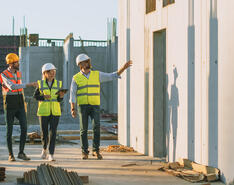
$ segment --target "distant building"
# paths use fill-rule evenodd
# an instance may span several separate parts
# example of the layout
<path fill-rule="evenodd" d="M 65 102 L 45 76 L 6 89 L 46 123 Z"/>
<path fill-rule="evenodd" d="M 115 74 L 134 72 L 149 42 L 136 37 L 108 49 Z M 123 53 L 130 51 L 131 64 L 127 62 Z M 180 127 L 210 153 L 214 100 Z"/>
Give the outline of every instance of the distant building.
<path fill-rule="evenodd" d="M 118 107 L 119 135 L 119 143 L 133 147 L 139 152 L 156 157 L 162 157 L 169 161 L 175 161 L 179 158 L 187 158 L 202 164 L 218 167 L 221 171 L 222 180 L 227 183 L 233 182 L 234 176 L 234 168 L 233 147 L 234 139 L 233 135 L 234 129 L 234 89 L 233 85 L 234 73 L 234 54 L 233 50 L 234 42 L 234 23 L 232 19 L 234 15 L 234 1 L 204 0 L 199 1 L 193 0 L 119 0 L 119 17 L 118 21 L 119 35 L 118 61 L 120 65 L 129 59 L 133 59 L 133 66 L 122 78 L 118 85 L 118 105 L 122 105 Z"/>
<path fill-rule="evenodd" d="M 42 38 L 36 39 L 34 43 L 30 41 L 29 47 L 20 47 L 19 51 L 20 59 L 20 70 L 22 73 L 22 81 L 26 83 L 33 82 L 41 79 L 41 67 L 46 63 L 52 63 L 57 67 L 56 78 L 63 81 L 63 87 L 69 89 L 70 87 L 73 75 L 79 72 L 79 68 L 76 64 L 76 58 L 79 53 L 87 53 L 91 58 L 93 69 L 105 72 L 110 72 L 117 71 L 117 37 L 111 41 L 89 40 L 75 40 L 72 34 L 71 34 L 65 39 L 44 39 Z M 101 111 L 107 113 L 117 113 L 117 79 L 113 82 L 108 82 L 101 84 L 101 90 L 100 94 L 101 100 Z M 37 110 L 38 102 L 32 97 L 34 90 L 33 88 L 27 88 L 23 91 L 25 92 L 26 101 L 28 105 L 28 123 L 35 124 L 39 121 L 36 114 Z M 62 105 L 62 116 L 59 122 L 71 122 L 78 121 L 71 118 L 69 99 L 69 91 L 65 96 Z"/>

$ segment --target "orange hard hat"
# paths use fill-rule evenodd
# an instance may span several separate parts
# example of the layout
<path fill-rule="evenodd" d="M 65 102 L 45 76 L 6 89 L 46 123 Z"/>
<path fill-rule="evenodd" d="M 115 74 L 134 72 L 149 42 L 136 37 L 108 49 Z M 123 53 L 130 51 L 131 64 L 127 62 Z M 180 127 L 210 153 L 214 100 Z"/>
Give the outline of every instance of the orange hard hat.
<path fill-rule="evenodd" d="M 17 54 L 13 53 L 9 53 L 6 57 L 6 63 L 8 64 L 16 62 L 19 62 L 19 58 Z"/>

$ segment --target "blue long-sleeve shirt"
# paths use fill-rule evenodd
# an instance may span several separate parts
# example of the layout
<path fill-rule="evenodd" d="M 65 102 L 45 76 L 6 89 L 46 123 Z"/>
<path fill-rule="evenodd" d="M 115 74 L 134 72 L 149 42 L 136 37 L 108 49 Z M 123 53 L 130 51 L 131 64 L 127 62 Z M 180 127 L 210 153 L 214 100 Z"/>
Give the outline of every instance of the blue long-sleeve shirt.
<path fill-rule="evenodd" d="M 111 81 L 114 81 L 112 80 L 120 78 L 120 76 L 118 76 L 117 72 L 109 73 L 99 72 L 99 77 L 100 83 Z M 76 103 L 77 91 L 78 86 L 75 81 L 73 77 L 71 84 L 70 91 L 70 98 L 69 102 L 72 103 Z M 87 75 L 81 72 L 87 79 L 89 79 L 90 73 L 87 74 Z"/>

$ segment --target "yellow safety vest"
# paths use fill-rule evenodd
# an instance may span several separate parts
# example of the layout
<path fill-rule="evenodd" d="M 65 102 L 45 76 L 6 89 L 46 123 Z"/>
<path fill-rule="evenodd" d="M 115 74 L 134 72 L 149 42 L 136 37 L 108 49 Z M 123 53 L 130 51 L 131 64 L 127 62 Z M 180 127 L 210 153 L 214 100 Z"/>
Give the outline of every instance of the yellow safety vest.
<path fill-rule="evenodd" d="M 90 104 L 91 105 L 100 105 L 100 84 L 99 75 L 99 71 L 90 71 L 90 75 L 88 80 L 81 72 L 80 72 L 75 75 L 73 77 L 75 81 L 78 86 L 77 91 L 77 101 L 78 105 Z"/>
<path fill-rule="evenodd" d="M 53 84 L 50 90 L 46 82 L 46 80 L 38 80 L 39 90 L 41 95 L 50 95 L 51 97 L 50 99 L 42 100 L 44 101 L 39 101 L 38 105 L 38 109 L 37 114 L 39 116 L 48 116 L 52 114 L 52 115 L 57 116 L 61 116 L 61 111 L 60 104 L 57 100 L 58 95 L 54 94 L 62 87 L 62 81 L 60 81 L 54 80 Z"/>

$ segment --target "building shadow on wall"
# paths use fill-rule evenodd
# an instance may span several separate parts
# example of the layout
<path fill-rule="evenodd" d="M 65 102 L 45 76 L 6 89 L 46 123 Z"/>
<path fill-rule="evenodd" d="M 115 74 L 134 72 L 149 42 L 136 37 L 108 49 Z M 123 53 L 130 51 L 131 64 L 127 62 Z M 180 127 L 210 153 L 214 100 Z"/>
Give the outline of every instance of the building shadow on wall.
<path fill-rule="evenodd" d="M 208 89 L 209 99 L 208 101 L 209 105 L 208 115 L 209 113 L 208 120 L 209 118 L 208 125 L 209 130 L 208 137 L 208 165 L 216 167 L 218 167 L 218 29 L 217 8 L 217 0 L 210 0 L 210 18 L 209 22 L 210 30 L 210 39 L 209 37 L 210 43 L 209 42 L 210 47 L 210 51 L 209 56 L 210 54 L 209 67 L 210 71 L 209 76 L 209 87 Z"/>
<path fill-rule="evenodd" d="M 188 7 L 189 12 L 188 13 L 188 31 L 187 35 L 188 45 L 188 80 L 187 85 L 188 89 L 187 91 L 188 95 L 187 98 L 188 106 L 187 104 L 188 110 L 187 115 L 188 132 L 187 137 L 188 143 L 187 141 L 188 155 L 188 159 L 193 160 L 194 160 L 195 150 L 195 146 L 194 142 L 195 138 L 195 35 L 194 14 L 194 0 L 189 0 Z"/>
<path fill-rule="evenodd" d="M 173 161 L 175 161 L 176 154 L 177 140 L 177 136 L 178 120 L 178 116 L 179 98 L 179 94 L 178 89 L 176 83 L 176 81 L 178 77 L 177 69 L 176 66 L 173 70 L 174 78 L 174 82 L 171 87 L 171 97 L 169 101 L 169 106 L 171 113 L 171 126 L 168 128 L 172 128 L 173 138 Z M 170 131 L 169 132 L 170 134 Z"/>
<path fill-rule="evenodd" d="M 170 151 L 169 148 L 171 129 L 170 129 L 171 113 L 171 108 L 169 96 L 168 89 L 168 74 L 166 74 L 165 82 L 166 86 L 166 90 L 165 88 L 166 94 L 166 98 L 165 96 L 166 100 L 166 133 L 165 131 L 166 135 L 166 152 L 167 158 L 166 156 L 167 161 L 170 161 L 169 154 Z"/>

